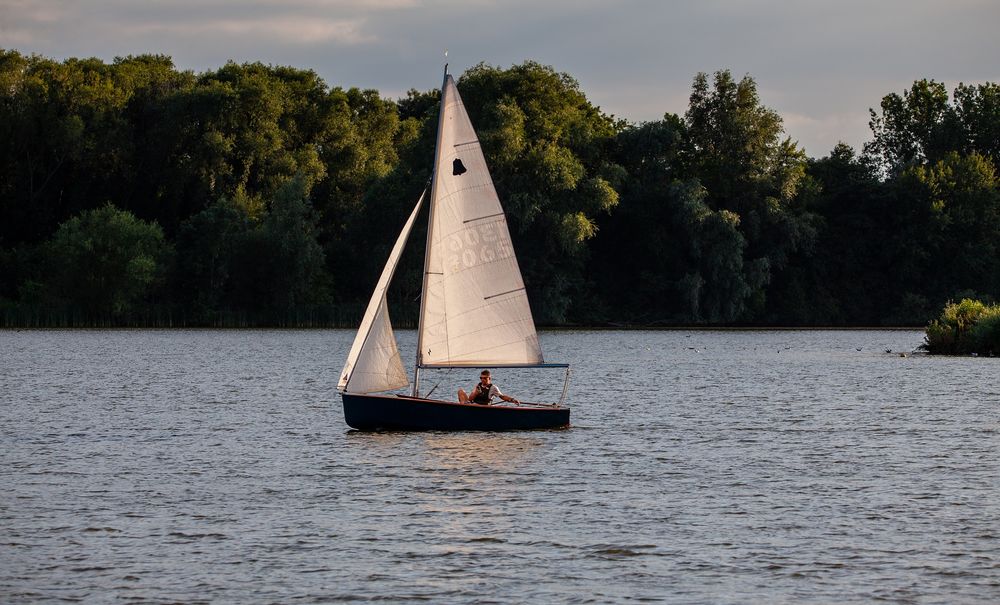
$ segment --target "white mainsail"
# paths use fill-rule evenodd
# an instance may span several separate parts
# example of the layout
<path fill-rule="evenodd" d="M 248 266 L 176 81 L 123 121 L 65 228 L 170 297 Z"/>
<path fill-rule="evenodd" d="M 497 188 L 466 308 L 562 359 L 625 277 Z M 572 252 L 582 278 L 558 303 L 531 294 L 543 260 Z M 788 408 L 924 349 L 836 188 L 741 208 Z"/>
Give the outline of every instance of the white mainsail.
<path fill-rule="evenodd" d="M 353 393 L 367 393 L 397 389 L 408 386 L 409 382 L 400 357 L 388 313 L 386 293 L 426 193 L 421 196 L 396 241 L 373 293 L 347 359 L 338 384 L 338 390 Z"/>
<path fill-rule="evenodd" d="M 532 365 L 544 363 L 522 278 L 514 253 L 506 220 L 485 161 L 479 141 L 451 76 L 446 74 L 443 87 L 431 198 L 417 356 L 417 366 L 463 366 Z"/>

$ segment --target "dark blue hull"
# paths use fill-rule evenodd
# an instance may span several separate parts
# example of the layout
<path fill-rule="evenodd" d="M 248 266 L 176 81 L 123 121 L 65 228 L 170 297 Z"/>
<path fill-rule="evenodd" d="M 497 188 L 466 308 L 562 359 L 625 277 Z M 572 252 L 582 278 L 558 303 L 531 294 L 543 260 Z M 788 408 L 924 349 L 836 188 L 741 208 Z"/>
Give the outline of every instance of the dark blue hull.
<path fill-rule="evenodd" d="M 564 407 L 505 406 L 488 406 L 393 395 L 374 395 L 341 393 L 346 421 L 350 427 L 361 430 L 471 430 L 492 431 L 564 428 L 568 426 L 570 410 Z"/>

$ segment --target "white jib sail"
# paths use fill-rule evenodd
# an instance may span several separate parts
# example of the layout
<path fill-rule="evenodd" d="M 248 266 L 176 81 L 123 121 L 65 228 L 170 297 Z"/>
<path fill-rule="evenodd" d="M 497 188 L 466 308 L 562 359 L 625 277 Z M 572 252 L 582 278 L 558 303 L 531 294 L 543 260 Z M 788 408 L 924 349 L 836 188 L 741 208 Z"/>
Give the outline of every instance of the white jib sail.
<path fill-rule="evenodd" d="M 419 365 L 467 365 L 540 364 L 543 360 L 522 278 L 511 242 L 507 223 L 476 135 L 452 78 L 449 74 L 444 81 L 431 202 L 417 361 Z"/>
<path fill-rule="evenodd" d="M 344 366 L 338 385 L 339 390 L 352 393 L 367 393 L 404 388 L 409 382 L 400 357 L 388 313 L 386 293 L 426 193 L 421 196 L 396 241 L 373 293 Z"/>

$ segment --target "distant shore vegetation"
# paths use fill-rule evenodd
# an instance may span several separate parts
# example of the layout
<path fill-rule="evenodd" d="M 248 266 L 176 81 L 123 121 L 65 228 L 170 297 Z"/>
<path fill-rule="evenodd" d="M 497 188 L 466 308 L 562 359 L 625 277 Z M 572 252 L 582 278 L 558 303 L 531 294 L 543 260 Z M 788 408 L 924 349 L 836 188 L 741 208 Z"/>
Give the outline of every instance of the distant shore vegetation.
<path fill-rule="evenodd" d="M 921 326 L 950 300 L 962 300 L 927 330 L 932 352 L 980 338 L 951 324 L 968 311 L 967 299 L 1000 299 L 1000 85 L 960 85 L 950 91 L 940 82 L 918 79 L 908 90 L 887 93 L 871 111 L 872 140 L 859 150 L 840 143 L 824 157 L 811 158 L 783 132 L 782 116 L 762 103 L 753 77 L 735 78 L 728 70 L 693 75 L 687 112 L 643 124 L 620 120 L 592 104 L 574 77 L 530 60 L 506 69 L 480 63 L 459 76 L 458 87 L 475 124 L 508 219 L 536 322 L 543 325 L 720 326 Z M 203 73 L 179 70 L 163 55 L 59 61 L 0 48 L 0 327 L 169 326 L 355 326 L 400 227 L 430 175 L 440 92 L 411 90 L 403 99 L 384 98 L 379 92 L 328 84 L 310 70 L 256 63 L 226 65 Z M 419 308 L 424 232 L 416 228 L 390 294 L 396 324 L 413 325 Z M 977 326 L 995 325 L 995 307 L 984 304 Z"/>

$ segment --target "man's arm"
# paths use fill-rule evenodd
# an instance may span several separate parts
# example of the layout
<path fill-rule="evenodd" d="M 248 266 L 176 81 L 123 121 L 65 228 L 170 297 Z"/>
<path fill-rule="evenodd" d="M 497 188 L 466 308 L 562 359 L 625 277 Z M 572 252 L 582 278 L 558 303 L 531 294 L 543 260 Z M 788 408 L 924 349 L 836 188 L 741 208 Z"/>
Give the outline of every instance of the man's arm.
<path fill-rule="evenodd" d="M 504 394 L 496 387 L 496 393 L 499 398 L 504 401 L 514 403 L 519 403 L 519 400 L 513 397 Z"/>

